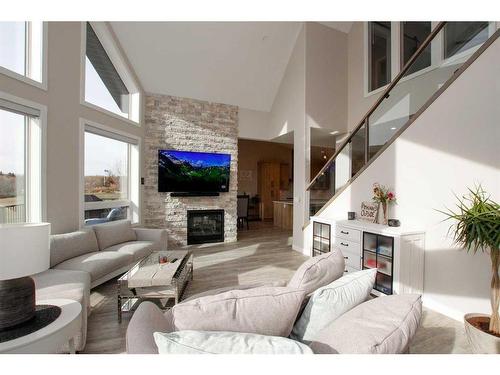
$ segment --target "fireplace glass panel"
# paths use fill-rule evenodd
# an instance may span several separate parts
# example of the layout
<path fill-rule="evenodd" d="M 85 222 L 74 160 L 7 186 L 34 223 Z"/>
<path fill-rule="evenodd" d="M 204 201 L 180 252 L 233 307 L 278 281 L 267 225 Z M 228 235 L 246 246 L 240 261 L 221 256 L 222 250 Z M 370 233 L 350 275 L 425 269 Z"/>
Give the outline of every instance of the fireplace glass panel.
<path fill-rule="evenodd" d="M 196 211 L 188 211 L 188 230 L 187 239 L 188 244 L 194 244 L 218 242 L 224 242 L 224 210 L 198 210 Z"/>

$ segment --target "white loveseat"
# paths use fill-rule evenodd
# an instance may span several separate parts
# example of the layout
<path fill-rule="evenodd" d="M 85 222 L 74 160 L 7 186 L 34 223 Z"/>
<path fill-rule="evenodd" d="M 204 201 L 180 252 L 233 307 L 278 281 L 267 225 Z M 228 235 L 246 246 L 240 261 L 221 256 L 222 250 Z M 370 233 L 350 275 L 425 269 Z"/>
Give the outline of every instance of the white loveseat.
<path fill-rule="evenodd" d="M 87 328 L 87 318 L 90 313 L 90 289 L 103 283 L 125 272 L 135 263 L 152 252 L 167 249 L 167 231 L 162 229 L 156 229 L 134 228 L 127 220 L 95 225 L 87 229 L 64 234 L 51 235 L 50 241 L 51 269 L 33 276 L 36 287 L 36 296 L 37 300 L 53 298 L 66 298 L 75 300 L 81 303 L 83 312 L 82 316 L 81 333 L 75 340 L 76 350 L 81 351 L 85 347 Z"/>

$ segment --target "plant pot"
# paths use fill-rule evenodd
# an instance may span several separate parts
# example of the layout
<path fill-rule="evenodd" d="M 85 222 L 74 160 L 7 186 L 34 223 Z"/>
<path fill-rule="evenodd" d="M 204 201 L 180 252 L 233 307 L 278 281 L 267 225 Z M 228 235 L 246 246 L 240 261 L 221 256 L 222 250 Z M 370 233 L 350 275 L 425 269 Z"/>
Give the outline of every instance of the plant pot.
<path fill-rule="evenodd" d="M 500 354 L 500 337 L 494 335 L 485 331 L 477 326 L 489 327 L 489 315 L 472 313 L 464 315 L 465 330 L 473 353 L 478 354 Z"/>

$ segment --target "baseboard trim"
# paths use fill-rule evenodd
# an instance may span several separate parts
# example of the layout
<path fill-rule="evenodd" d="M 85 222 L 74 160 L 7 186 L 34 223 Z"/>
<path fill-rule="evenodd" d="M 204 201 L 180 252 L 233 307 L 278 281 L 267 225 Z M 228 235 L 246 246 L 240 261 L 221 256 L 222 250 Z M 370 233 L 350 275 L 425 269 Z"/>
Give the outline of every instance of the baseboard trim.
<path fill-rule="evenodd" d="M 452 309 L 441 304 L 428 298 L 426 298 L 424 293 L 422 300 L 423 307 L 432 310 L 448 317 L 458 322 L 463 322 L 464 314 L 459 311 Z"/>

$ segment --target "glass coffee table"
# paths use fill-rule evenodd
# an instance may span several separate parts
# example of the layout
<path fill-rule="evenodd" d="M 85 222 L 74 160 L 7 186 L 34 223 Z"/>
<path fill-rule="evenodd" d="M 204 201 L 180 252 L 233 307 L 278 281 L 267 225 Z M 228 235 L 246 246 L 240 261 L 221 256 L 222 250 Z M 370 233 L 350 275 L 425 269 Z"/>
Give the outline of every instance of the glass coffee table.
<path fill-rule="evenodd" d="M 189 281 L 193 279 L 193 256 L 191 251 L 187 250 L 174 250 L 172 251 L 164 251 L 154 252 L 137 263 L 127 272 L 118 279 L 118 320 L 121 324 L 122 316 L 122 312 L 126 312 L 133 311 L 138 304 L 145 300 L 151 300 L 164 309 L 170 308 L 169 299 L 176 305 L 181 299 L 184 291 Z M 166 263 L 160 263 L 160 258 L 166 257 Z M 176 262 L 171 262 L 176 258 Z"/>

